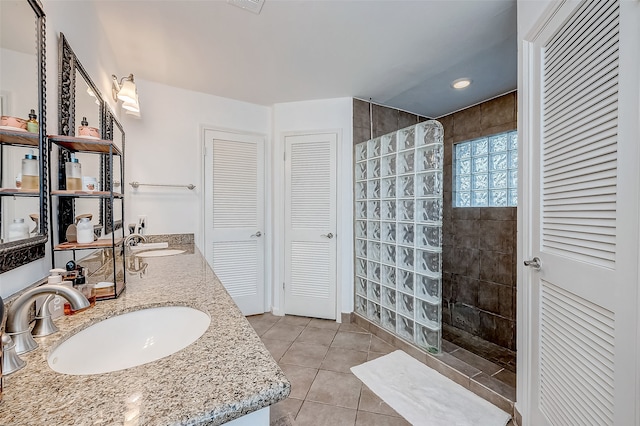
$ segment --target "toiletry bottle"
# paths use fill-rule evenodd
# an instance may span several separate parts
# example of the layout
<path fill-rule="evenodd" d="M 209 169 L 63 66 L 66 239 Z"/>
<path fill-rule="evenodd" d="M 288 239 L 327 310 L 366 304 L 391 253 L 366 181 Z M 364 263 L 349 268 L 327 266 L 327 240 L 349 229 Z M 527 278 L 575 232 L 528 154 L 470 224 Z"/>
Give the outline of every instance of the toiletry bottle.
<path fill-rule="evenodd" d="M 66 189 L 68 191 L 80 191 L 82 188 L 82 178 L 81 165 L 78 160 L 72 152 L 71 156 L 70 161 L 65 163 Z"/>
<path fill-rule="evenodd" d="M 92 243 L 94 240 L 93 227 L 89 219 L 85 217 L 81 219 L 76 227 L 77 229 L 77 242 L 83 244 Z"/>
<path fill-rule="evenodd" d="M 22 189 L 39 190 L 39 164 L 37 158 L 34 154 L 34 150 L 29 150 L 29 152 L 22 161 L 22 178 L 21 185 Z"/>
<path fill-rule="evenodd" d="M 27 131 L 33 133 L 38 133 L 39 131 L 39 124 L 37 120 L 37 116 L 34 109 L 31 109 L 29 116 L 29 120 L 27 122 Z"/>
<path fill-rule="evenodd" d="M 29 232 L 28 225 L 25 223 L 23 218 L 16 218 L 10 226 L 9 225 L 8 241 L 15 241 L 28 238 L 29 236 Z"/>
<path fill-rule="evenodd" d="M 82 293 L 88 300 L 91 306 L 76 311 L 72 310 L 69 303 L 64 303 L 64 311 L 65 315 L 73 315 L 95 306 L 96 298 L 95 288 L 94 284 L 90 284 L 86 282 L 86 277 L 80 271 L 78 275 L 73 282 L 73 287 Z"/>
<path fill-rule="evenodd" d="M 54 284 L 70 286 L 72 285 L 71 281 L 63 281 L 63 276 L 61 275 L 67 272 L 63 269 L 56 268 L 50 270 L 50 275 L 47 280 L 47 284 Z M 49 305 L 49 310 L 53 319 L 57 318 L 63 315 L 64 311 L 63 306 L 65 301 L 66 300 L 59 296 L 56 296 L 53 301 Z"/>

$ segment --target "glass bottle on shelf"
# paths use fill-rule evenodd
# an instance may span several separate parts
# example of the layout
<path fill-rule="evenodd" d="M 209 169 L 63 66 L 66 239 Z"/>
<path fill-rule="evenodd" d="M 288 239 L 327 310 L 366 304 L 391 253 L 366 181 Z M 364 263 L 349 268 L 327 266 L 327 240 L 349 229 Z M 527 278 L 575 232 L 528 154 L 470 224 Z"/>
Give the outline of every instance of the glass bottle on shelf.
<path fill-rule="evenodd" d="M 66 186 L 66 190 L 71 191 L 77 191 L 82 190 L 82 178 L 81 165 L 78 160 L 72 152 L 70 160 L 65 163 Z"/>

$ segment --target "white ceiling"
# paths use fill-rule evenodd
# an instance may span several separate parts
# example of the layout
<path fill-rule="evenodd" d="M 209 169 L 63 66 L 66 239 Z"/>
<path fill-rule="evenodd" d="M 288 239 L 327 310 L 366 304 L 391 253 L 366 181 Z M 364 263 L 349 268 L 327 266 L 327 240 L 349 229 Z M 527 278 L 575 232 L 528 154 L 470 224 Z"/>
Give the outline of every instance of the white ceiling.
<path fill-rule="evenodd" d="M 431 117 L 437 117 L 515 89 L 517 82 L 516 0 L 470 0 L 466 1 L 392 0 L 365 1 L 353 0 L 316 1 L 306 0 L 266 0 L 259 15 L 235 7 L 222 0 L 125 1 L 121 0 L 93 0 L 108 40 L 115 52 L 121 74 L 134 73 L 136 77 L 187 89 L 264 105 L 283 102 L 352 96 Z M 458 92 L 450 87 L 451 80 L 469 76 L 474 82 L 469 88 Z"/>

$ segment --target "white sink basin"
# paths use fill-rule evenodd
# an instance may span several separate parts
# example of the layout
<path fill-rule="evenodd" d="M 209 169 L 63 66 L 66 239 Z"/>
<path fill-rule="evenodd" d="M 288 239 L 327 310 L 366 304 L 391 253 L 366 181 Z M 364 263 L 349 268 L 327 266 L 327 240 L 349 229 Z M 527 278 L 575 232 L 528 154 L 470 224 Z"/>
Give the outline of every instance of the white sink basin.
<path fill-rule="evenodd" d="M 146 251 L 134 254 L 136 255 L 134 256 L 143 257 L 155 257 L 170 256 L 180 254 L 185 252 L 185 250 L 171 249 L 166 249 L 164 250 L 156 250 Z"/>
<path fill-rule="evenodd" d="M 211 320 L 209 315 L 194 308 L 179 306 L 170 306 L 144 309 L 116 316 L 97 323 L 70 337 L 51 352 L 48 357 L 48 364 L 56 372 L 73 375 L 101 374 L 125 369 L 149 363 L 170 355 L 188 346 L 200 338 L 208 328 Z"/>

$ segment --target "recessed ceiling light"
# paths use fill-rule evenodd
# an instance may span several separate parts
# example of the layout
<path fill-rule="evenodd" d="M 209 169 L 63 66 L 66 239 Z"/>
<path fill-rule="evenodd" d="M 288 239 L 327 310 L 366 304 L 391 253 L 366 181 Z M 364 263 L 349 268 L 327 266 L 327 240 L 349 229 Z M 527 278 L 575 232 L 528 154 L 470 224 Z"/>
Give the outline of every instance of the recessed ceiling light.
<path fill-rule="evenodd" d="M 453 88 L 458 89 L 462 89 L 468 87 L 471 83 L 473 81 L 468 78 L 459 78 L 461 79 L 454 80 L 451 85 Z"/>
<path fill-rule="evenodd" d="M 227 0 L 228 3 L 246 10 L 250 11 L 256 14 L 259 14 L 263 6 L 264 0 Z"/>

